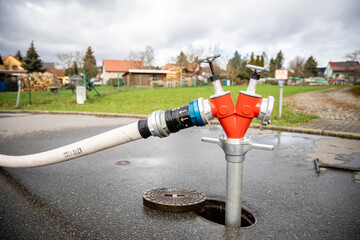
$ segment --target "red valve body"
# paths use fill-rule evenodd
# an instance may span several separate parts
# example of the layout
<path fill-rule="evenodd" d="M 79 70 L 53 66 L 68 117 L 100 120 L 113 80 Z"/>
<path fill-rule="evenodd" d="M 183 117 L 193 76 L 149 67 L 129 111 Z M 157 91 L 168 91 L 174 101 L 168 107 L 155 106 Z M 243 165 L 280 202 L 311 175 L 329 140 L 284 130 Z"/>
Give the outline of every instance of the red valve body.
<path fill-rule="evenodd" d="M 257 97 L 247 95 L 240 92 L 237 102 L 236 107 L 234 106 L 231 95 L 230 93 L 210 100 L 212 113 L 214 117 L 218 118 L 220 123 L 226 134 L 228 138 L 243 138 L 253 118 L 257 117 L 259 113 L 261 104 L 261 99 Z"/>

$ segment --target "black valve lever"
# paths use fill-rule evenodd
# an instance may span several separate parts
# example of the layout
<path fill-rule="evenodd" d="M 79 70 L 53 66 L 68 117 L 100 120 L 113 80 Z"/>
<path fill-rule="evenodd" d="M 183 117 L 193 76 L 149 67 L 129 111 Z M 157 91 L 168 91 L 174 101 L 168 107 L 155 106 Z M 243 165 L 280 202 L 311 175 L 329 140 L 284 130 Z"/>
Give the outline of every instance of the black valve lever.
<path fill-rule="evenodd" d="M 212 82 L 218 80 L 220 80 L 219 74 L 218 76 L 215 72 L 215 70 L 213 66 L 213 61 L 217 58 L 221 56 L 220 54 L 216 54 L 218 55 L 211 56 L 201 59 L 199 59 L 199 63 L 206 62 L 204 63 L 209 63 L 210 67 L 210 68 L 212 75 L 210 78 L 210 79 Z"/>
<path fill-rule="evenodd" d="M 259 73 L 264 72 L 269 72 L 269 69 L 267 68 L 254 65 L 247 64 L 246 67 L 252 70 L 252 72 L 250 76 L 251 79 L 259 80 L 260 78 L 260 77 Z"/>

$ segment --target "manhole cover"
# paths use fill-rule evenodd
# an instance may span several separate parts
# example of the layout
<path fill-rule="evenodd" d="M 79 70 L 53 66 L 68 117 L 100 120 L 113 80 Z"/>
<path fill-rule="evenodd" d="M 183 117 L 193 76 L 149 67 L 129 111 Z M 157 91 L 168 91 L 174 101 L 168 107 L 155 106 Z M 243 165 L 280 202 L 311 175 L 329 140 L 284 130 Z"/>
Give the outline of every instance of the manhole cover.
<path fill-rule="evenodd" d="M 153 189 L 143 193 L 143 201 L 145 206 L 163 211 L 170 212 L 184 212 L 197 210 L 199 208 L 203 205 L 206 199 L 205 195 L 201 193 L 194 190 L 189 190 L 181 188 L 159 188 L 157 189 Z"/>

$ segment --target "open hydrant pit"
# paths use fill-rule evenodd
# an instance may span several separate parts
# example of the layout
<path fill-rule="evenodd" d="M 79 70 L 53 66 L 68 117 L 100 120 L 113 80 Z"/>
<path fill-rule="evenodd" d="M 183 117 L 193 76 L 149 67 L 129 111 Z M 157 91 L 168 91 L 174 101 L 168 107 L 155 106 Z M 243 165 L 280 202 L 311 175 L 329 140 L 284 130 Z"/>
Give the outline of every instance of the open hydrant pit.
<path fill-rule="evenodd" d="M 202 207 L 195 211 L 198 215 L 210 221 L 218 224 L 225 225 L 225 202 L 220 200 L 212 199 L 207 199 Z M 257 221 L 255 217 L 251 212 L 250 210 L 243 206 L 242 205 L 241 218 L 241 228 L 245 228 L 250 227 L 256 224 Z"/>

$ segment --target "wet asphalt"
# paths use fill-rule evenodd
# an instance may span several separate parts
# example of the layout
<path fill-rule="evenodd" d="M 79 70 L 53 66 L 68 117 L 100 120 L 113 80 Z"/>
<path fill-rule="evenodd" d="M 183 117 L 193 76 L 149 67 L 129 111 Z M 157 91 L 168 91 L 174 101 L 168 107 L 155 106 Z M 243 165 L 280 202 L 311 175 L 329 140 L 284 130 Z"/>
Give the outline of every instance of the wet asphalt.
<path fill-rule="evenodd" d="M 163 139 L 155 138 L 140 140 L 52 166 L 24 169 L 0 168 L 0 239 L 360 239 L 360 174 L 322 168 L 320 174 L 316 174 L 312 160 L 316 156 L 321 161 L 330 161 L 360 167 L 360 141 L 311 135 L 254 129 L 249 129 L 247 135 L 253 138 L 254 142 L 275 145 L 275 151 L 252 150 L 247 153 L 244 165 L 243 205 L 252 211 L 258 221 L 254 226 L 242 229 L 225 227 L 204 219 L 193 212 L 183 213 L 166 213 L 143 206 L 142 193 L 153 188 L 176 187 L 197 190 L 212 199 L 225 200 L 226 164 L 223 151 L 217 145 L 201 142 L 201 137 L 217 137 L 222 133 L 221 126 L 212 125 L 204 127 L 187 129 Z M 120 118 L 102 118 L 89 116 L 13 114 L 0 114 L 0 153 L 12 155 L 28 154 L 53 149 L 103 132 L 137 120 Z M 129 165 L 117 165 L 117 161 L 128 161 Z M 340 146 L 342 151 L 331 151 Z"/>

